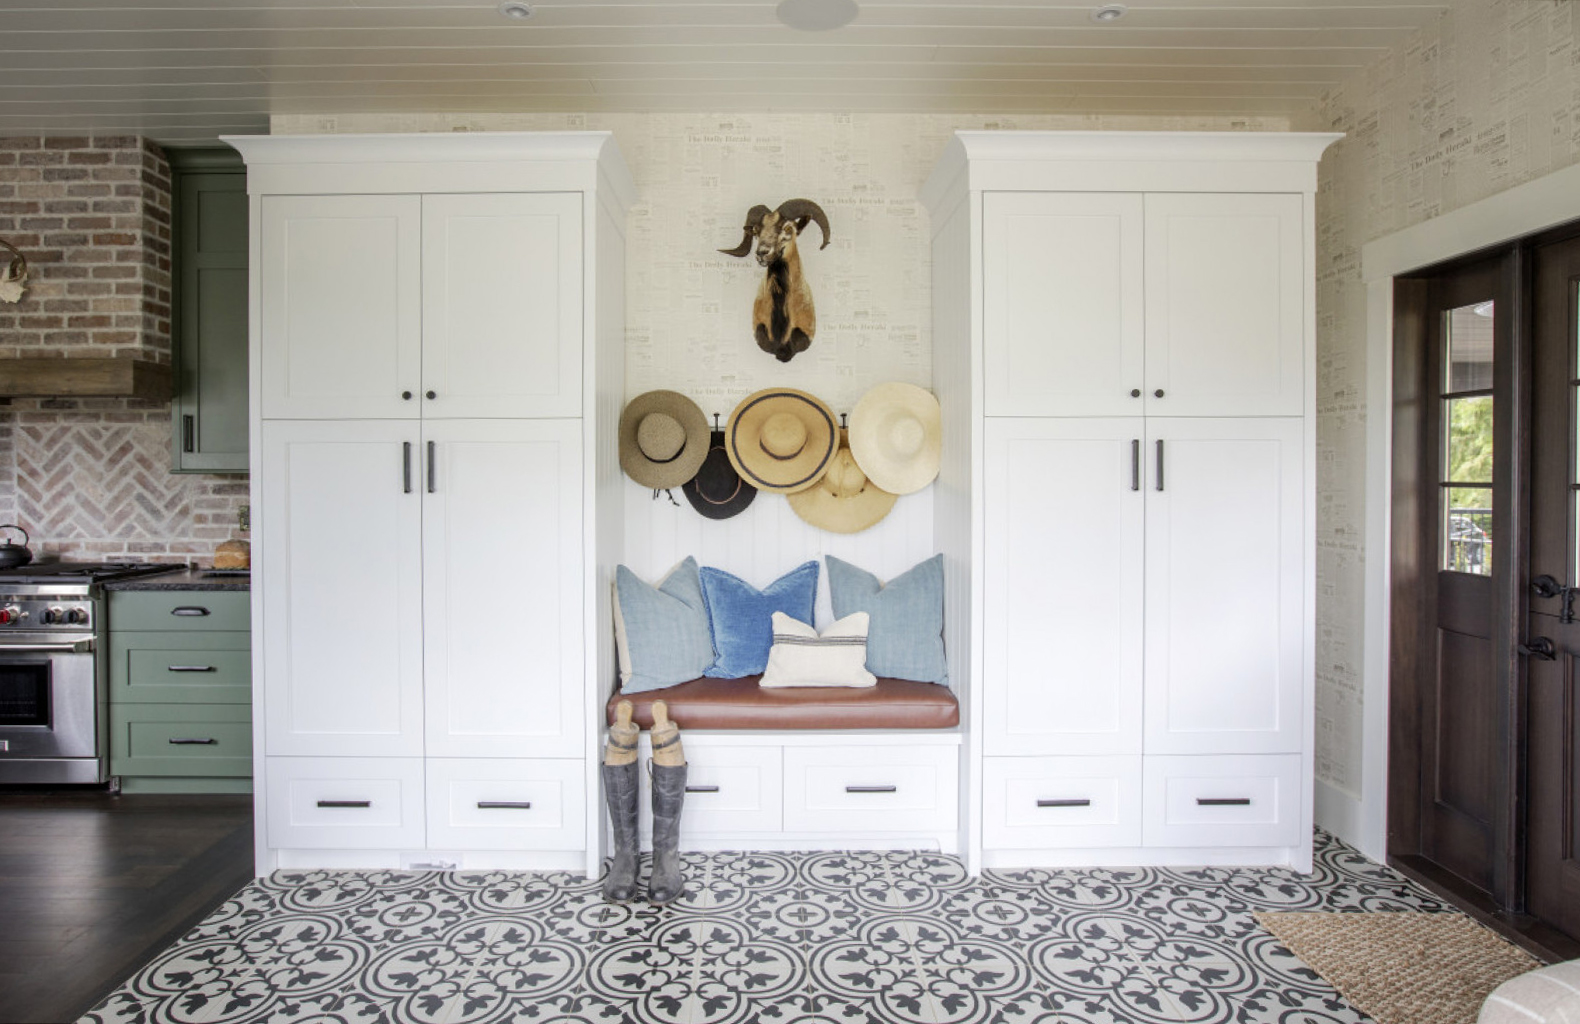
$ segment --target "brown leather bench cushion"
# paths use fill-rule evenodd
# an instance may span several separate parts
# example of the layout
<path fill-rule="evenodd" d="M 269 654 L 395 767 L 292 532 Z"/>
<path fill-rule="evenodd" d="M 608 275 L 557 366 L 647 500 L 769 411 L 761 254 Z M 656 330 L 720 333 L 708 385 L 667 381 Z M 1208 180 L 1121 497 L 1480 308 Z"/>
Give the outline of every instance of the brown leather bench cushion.
<path fill-rule="evenodd" d="M 664 699 L 671 719 L 684 729 L 718 730 L 929 729 L 953 727 L 960 721 L 957 699 L 947 687 L 932 683 L 882 678 L 871 688 L 806 688 L 764 689 L 759 686 L 760 675 L 735 679 L 705 678 L 628 696 L 616 691 L 607 702 L 607 721 L 613 723 L 618 702 L 629 698 L 635 707 L 634 719 L 643 729 L 652 726 L 651 703 Z"/>

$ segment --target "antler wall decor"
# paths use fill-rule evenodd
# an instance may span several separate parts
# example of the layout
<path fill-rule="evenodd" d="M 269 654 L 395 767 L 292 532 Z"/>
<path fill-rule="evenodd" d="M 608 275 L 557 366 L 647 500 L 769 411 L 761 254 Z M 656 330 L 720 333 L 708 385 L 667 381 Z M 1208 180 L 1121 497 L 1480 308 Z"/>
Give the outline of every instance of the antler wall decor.
<path fill-rule="evenodd" d="M 28 278 L 28 267 L 26 258 L 15 246 L 0 238 L 0 247 L 10 254 L 9 259 L 0 256 L 4 263 L 4 270 L 0 272 L 0 301 L 13 304 L 21 301 L 25 292 Z"/>

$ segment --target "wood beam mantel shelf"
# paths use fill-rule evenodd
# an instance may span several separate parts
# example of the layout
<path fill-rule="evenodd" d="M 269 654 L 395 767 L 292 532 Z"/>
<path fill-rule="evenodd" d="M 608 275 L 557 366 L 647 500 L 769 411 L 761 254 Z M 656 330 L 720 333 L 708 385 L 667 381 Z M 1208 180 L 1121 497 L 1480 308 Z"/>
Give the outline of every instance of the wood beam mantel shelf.
<path fill-rule="evenodd" d="M 133 357 L 91 357 L 87 358 L 24 358 L 0 359 L 0 397 L 130 397 L 154 401 L 168 401 L 172 394 L 172 373 L 171 366 Z"/>

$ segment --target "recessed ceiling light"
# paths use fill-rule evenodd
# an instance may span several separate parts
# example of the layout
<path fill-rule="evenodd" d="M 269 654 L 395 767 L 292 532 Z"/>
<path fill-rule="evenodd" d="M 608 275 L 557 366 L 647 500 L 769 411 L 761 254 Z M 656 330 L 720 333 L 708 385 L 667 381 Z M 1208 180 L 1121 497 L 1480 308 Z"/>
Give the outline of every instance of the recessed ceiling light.
<path fill-rule="evenodd" d="M 1094 10 L 1090 16 L 1093 21 L 1102 24 L 1108 24 L 1118 21 L 1126 15 L 1128 9 L 1122 4 L 1108 4 Z"/>
<path fill-rule="evenodd" d="M 859 8 L 855 0 L 781 0 L 776 9 L 776 15 L 783 24 L 795 29 L 805 31 L 826 31 L 842 27 L 853 21 L 859 13 Z"/>
<path fill-rule="evenodd" d="M 497 10 L 500 15 L 510 20 L 517 21 L 524 21 L 532 16 L 533 10 L 529 5 L 519 0 L 506 0 L 498 5 Z"/>

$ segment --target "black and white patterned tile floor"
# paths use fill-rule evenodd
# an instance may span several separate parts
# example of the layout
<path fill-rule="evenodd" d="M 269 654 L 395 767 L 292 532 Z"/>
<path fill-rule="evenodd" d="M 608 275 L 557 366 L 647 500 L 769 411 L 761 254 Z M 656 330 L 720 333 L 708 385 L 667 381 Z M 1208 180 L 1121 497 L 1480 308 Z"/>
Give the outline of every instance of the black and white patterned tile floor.
<path fill-rule="evenodd" d="M 972 881 L 956 858 L 922 853 L 693 854 L 686 857 L 687 896 L 668 908 L 605 904 L 595 881 L 559 874 L 282 871 L 247 887 L 83 1018 L 95 1024 L 624 1024 L 912 1024 L 1162 1024 L 1340 1024 L 1367 1020 L 1254 922 L 1253 910 L 1450 910 L 1433 896 L 1320 832 L 1315 873 L 1237 869 L 1103 869 L 990 872 Z"/>

